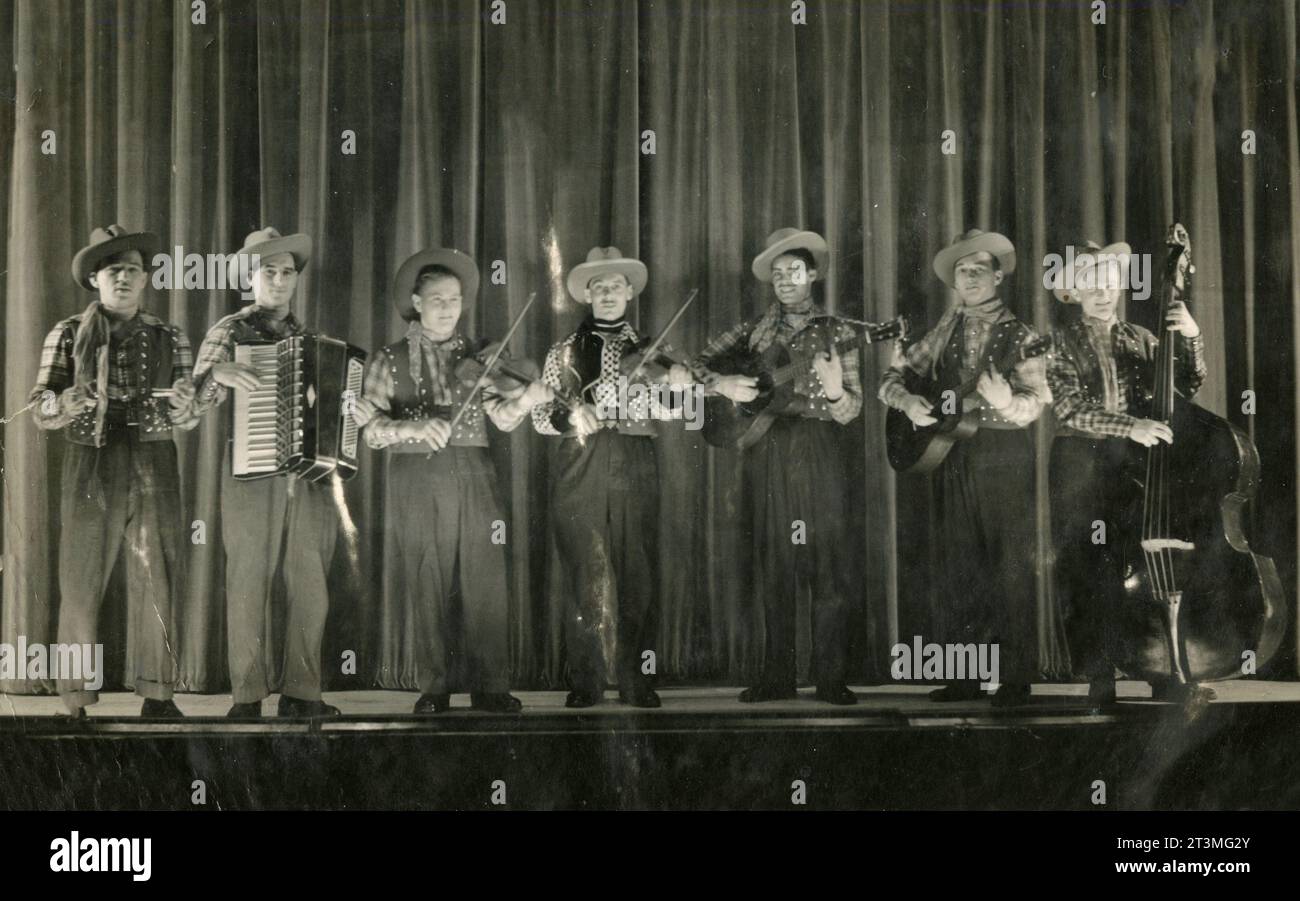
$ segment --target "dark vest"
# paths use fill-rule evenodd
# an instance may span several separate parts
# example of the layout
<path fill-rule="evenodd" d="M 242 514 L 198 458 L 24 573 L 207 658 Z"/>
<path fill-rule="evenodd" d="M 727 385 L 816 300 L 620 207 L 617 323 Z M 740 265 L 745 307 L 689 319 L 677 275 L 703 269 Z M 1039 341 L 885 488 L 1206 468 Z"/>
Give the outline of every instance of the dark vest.
<path fill-rule="evenodd" d="M 121 342 L 109 342 L 110 366 L 119 370 L 132 367 L 140 369 L 140 395 L 122 402 L 111 401 L 106 416 L 106 431 L 114 425 L 135 424 L 141 441 L 173 440 L 173 426 L 169 416 L 171 402 L 165 397 L 154 398 L 150 393 L 153 388 L 170 389 L 174 381 L 173 360 L 180 339 L 174 328 L 161 324 L 143 324 Z M 67 440 L 86 446 L 105 446 L 106 437 L 95 440 L 96 410 L 92 408 L 77 415 L 64 429 Z M 79 321 L 73 320 L 64 330 L 62 339 L 70 355 Z"/>
<path fill-rule="evenodd" d="M 446 373 L 452 401 L 450 406 L 436 406 L 430 385 L 431 373 L 422 358 L 420 364 L 421 379 L 418 385 L 411 379 L 410 366 L 411 341 L 404 339 L 382 349 L 380 353 L 392 376 L 394 388 L 389 417 L 400 420 L 420 420 L 439 416 L 451 419 L 472 391 L 472 386 L 468 386 L 455 379 L 450 372 Z M 481 390 L 463 414 L 449 442 L 452 446 L 487 447 L 488 442 Z M 429 449 L 425 442 L 405 442 L 389 446 L 388 451 L 400 453 L 427 453 Z M 469 341 L 457 334 L 449 362 L 452 367 L 470 351 Z"/>
<path fill-rule="evenodd" d="M 964 317 L 959 317 L 947 343 L 939 358 L 936 375 L 940 390 L 957 390 L 964 382 L 977 376 L 979 370 L 967 371 L 963 367 Z M 1010 319 L 994 325 L 979 358 L 981 370 L 1008 355 L 1024 342 L 1030 333 L 1029 329 L 1017 319 Z M 991 409 L 980 410 L 980 423 L 982 427 L 1012 429 L 1024 427 L 1010 422 Z"/>
<path fill-rule="evenodd" d="M 1120 320 L 1113 326 L 1112 349 L 1118 378 L 1122 385 L 1127 385 L 1127 415 L 1146 417 L 1151 409 L 1151 367 L 1144 336 L 1139 328 Z M 1074 362 L 1082 392 L 1089 402 L 1101 405 L 1104 400 L 1103 381 L 1100 364 L 1089 339 L 1087 325 L 1079 320 L 1058 331 L 1058 338 L 1065 344 L 1069 358 Z"/>

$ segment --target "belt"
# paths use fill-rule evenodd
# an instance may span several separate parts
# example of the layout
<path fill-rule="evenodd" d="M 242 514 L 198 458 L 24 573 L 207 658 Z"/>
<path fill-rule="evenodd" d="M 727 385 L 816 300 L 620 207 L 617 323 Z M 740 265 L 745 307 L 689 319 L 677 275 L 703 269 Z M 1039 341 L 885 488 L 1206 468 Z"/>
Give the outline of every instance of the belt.
<path fill-rule="evenodd" d="M 1005 420 L 989 420 L 987 421 L 982 421 L 978 424 L 980 429 L 1018 431 L 1027 428 Z"/>

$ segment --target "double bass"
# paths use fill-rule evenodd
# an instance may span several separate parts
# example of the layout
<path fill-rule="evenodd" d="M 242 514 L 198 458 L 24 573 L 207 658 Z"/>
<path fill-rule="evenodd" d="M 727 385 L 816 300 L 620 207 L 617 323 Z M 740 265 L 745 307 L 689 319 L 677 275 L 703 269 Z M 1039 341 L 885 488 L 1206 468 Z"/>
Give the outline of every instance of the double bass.
<path fill-rule="evenodd" d="M 1129 676 L 1180 689 L 1192 683 L 1241 676 L 1250 651 L 1258 668 L 1278 650 L 1287 624 L 1282 588 L 1273 559 L 1253 552 L 1246 535 L 1247 507 L 1261 486 L 1259 452 L 1246 433 L 1223 418 L 1183 398 L 1175 389 L 1174 347 L 1177 333 L 1165 328 L 1164 313 L 1172 305 L 1190 300 L 1192 268 L 1188 235 L 1182 225 L 1174 225 L 1167 240 L 1150 417 L 1172 426 L 1173 444 L 1158 443 L 1135 456 L 1131 477 L 1141 485 L 1141 508 L 1124 527 L 1126 575 L 1119 627 L 1123 639 L 1116 665 Z"/>

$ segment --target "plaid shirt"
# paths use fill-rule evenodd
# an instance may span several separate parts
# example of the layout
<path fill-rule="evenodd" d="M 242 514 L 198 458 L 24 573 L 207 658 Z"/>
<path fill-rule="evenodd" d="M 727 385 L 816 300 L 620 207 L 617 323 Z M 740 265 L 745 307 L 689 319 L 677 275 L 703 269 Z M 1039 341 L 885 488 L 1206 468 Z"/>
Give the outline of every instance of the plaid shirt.
<path fill-rule="evenodd" d="M 1057 340 L 1049 361 L 1048 376 L 1054 398 L 1054 410 L 1057 420 L 1067 428 L 1096 437 L 1129 437 L 1135 424 L 1149 412 L 1151 383 L 1158 340 L 1149 330 L 1128 322 L 1114 319 L 1110 324 L 1086 316 L 1056 331 Z M 1180 335 L 1175 347 L 1175 382 L 1177 390 L 1187 398 L 1193 397 L 1206 377 L 1202 336 L 1190 339 Z"/>
<path fill-rule="evenodd" d="M 194 365 L 192 380 L 197 393 L 186 413 L 197 419 L 226 400 L 229 390 L 211 377 L 213 366 L 234 360 L 235 332 L 242 321 L 269 339 L 278 339 L 300 334 L 307 331 L 292 312 L 279 321 L 263 312 L 261 308 L 255 306 L 244 308 L 219 320 L 207 333 L 198 351 Z"/>
<path fill-rule="evenodd" d="M 890 407 L 902 409 L 909 395 L 904 379 L 904 366 L 922 378 L 933 379 L 939 362 L 955 329 L 962 328 L 963 366 L 974 368 L 995 325 L 1015 320 L 1014 315 L 1004 306 L 994 324 L 963 315 L 958 305 L 948 310 L 934 328 L 896 357 L 882 378 L 877 397 Z M 1012 424 L 1024 427 L 1036 420 L 1045 405 L 1051 402 L 1052 393 L 1047 380 L 1045 360 L 1040 356 L 1019 362 L 1007 378 L 1012 390 L 1012 399 L 1006 408 L 995 411 L 981 395 L 973 394 L 963 399 L 963 409 L 981 409 L 984 417 L 999 417 Z M 1026 326 L 1025 343 L 1036 340 L 1036 334 Z"/>
<path fill-rule="evenodd" d="M 851 422 L 860 414 L 863 401 L 860 368 L 860 354 L 855 350 L 841 356 L 843 394 L 836 402 L 828 402 L 816 375 L 796 379 L 793 388 L 798 398 L 782 412 L 811 418 L 828 419 L 842 425 Z M 856 334 L 851 327 L 826 314 L 820 306 L 815 306 L 808 314 L 783 314 L 777 324 L 773 341 L 789 347 L 818 320 L 834 322 L 836 342 L 841 341 Z M 715 338 L 690 363 L 697 380 L 705 381 L 711 373 L 708 367 L 715 358 L 732 350 L 748 339 L 761 320 L 761 316 L 736 326 Z"/>
<path fill-rule="evenodd" d="M 141 310 L 110 335 L 107 391 L 110 407 L 110 417 L 125 404 L 150 399 L 154 385 L 151 372 L 145 372 L 122 347 L 142 329 L 159 329 L 167 332 L 173 345 L 171 384 L 191 377 L 193 353 L 187 337 L 181 329 Z M 73 386 L 75 379 L 73 347 L 83 314 L 77 314 L 58 323 L 47 335 L 43 345 L 36 384 L 29 395 L 29 402 L 38 401 L 48 391 L 60 398 L 60 402 L 51 404 L 38 403 L 31 410 L 38 428 L 58 429 L 68 425 L 82 410 L 67 411 L 61 401 L 63 391 Z M 197 425 L 197 418 L 177 410 L 171 421 L 176 428 L 187 430 Z"/>

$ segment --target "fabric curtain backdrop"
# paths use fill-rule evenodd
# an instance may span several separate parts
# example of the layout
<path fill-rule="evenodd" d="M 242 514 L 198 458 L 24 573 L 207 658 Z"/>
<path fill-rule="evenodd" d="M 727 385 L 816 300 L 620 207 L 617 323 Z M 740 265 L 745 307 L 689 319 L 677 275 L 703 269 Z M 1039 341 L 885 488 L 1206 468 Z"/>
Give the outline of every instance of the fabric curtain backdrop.
<path fill-rule="evenodd" d="M 417 248 L 451 244 L 475 256 L 486 276 L 470 330 L 498 337 L 532 291 L 540 293 L 514 344 L 536 360 L 585 313 L 563 291 L 563 275 L 595 244 L 614 244 L 648 262 L 651 281 L 631 313 L 642 332 L 657 332 L 692 287 L 702 293 L 671 339 L 688 352 L 770 301 L 747 267 L 770 230 L 794 224 L 823 232 L 833 249 L 824 295 L 833 311 L 877 321 L 908 312 L 918 327 L 933 323 L 952 299 L 930 271 L 932 254 L 970 225 L 1002 231 L 1016 242 L 1020 263 L 1005 292 L 1012 309 L 1042 330 L 1059 314 L 1041 283 L 1043 255 L 1088 238 L 1157 251 L 1169 221 L 1189 226 L 1198 270 L 1195 312 L 1206 334 L 1210 375 L 1199 401 L 1254 434 L 1265 466 L 1255 545 L 1276 557 L 1288 587 L 1295 584 L 1297 495 L 1295 440 L 1300 248 L 1295 3 L 1107 3 L 1105 24 L 1093 24 L 1090 3 L 812 3 L 801 26 L 787 2 L 506 2 L 506 23 L 492 23 L 492 4 L 455 0 L 207 0 L 201 25 L 191 2 L 15 0 L 0 12 L 0 85 L 11 102 L 0 106 L 0 189 L 7 229 L 2 304 L 5 410 L 21 408 L 35 378 L 44 333 L 88 301 L 69 281 L 68 261 L 96 224 L 149 228 L 189 252 L 231 252 L 261 224 L 310 233 L 317 247 L 294 304 L 308 324 L 372 350 L 403 332 L 387 294 L 395 266 Z M 745 535 L 751 493 L 732 454 L 707 448 L 698 432 L 667 429 L 661 441 L 660 676 L 669 681 L 746 682 L 760 666 L 764 627 L 751 585 L 754 559 Z M 891 644 L 928 633 L 943 599 L 933 588 L 927 482 L 893 476 L 884 460 L 882 410 L 872 399 L 844 436 L 851 506 L 854 678 L 887 679 Z M 383 590 L 385 459 L 368 451 L 342 494 L 349 524 L 334 563 L 324 666 L 329 688 L 416 687 L 410 620 Z M 520 688 L 563 684 L 562 591 L 547 525 L 548 443 L 527 426 L 493 441 L 509 515 L 512 662 Z M 0 640 L 54 641 L 59 478 L 64 442 L 21 418 L 4 428 L 3 587 Z M 178 638 L 184 690 L 219 691 L 227 687 L 218 468 L 231 414 L 223 411 L 180 439 L 186 523 L 203 523 L 205 542 L 192 544 Z M 1051 423 L 1037 425 L 1039 546 L 1024 551 L 1038 578 L 1039 652 L 1044 675 L 1065 676 L 1069 663 L 1050 583 L 1046 462 Z M 183 326 L 197 346 L 208 326 L 243 303 L 231 290 L 149 290 L 146 308 Z M 115 587 L 104 607 L 110 656 L 120 656 L 122 601 Z M 889 348 L 865 352 L 865 390 L 873 394 Z M 1129 317 L 1154 326 L 1154 303 L 1131 301 Z M 1256 392 L 1256 415 L 1241 412 L 1244 390 Z M 338 665 L 346 650 L 357 652 L 355 676 Z M 1254 132 L 1255 154 L 1242 154 L 1244 130 Z M 19 680 L 4 691 L 42 690 Z"/>

